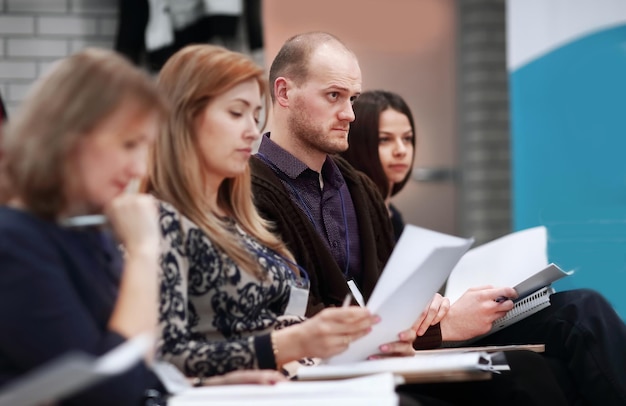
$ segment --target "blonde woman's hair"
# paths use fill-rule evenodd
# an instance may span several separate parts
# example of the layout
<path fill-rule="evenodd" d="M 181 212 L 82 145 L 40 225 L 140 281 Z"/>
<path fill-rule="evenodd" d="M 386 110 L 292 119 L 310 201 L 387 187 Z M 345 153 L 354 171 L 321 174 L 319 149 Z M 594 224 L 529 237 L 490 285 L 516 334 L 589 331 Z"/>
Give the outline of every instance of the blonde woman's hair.
<path fill-rule="evenodd" d="M 54 218 L 67 206 L 66 193 L 71 177 L 71 157 L 81 139 L 119 109 L 128 107 L 130 101 L 139 115 L 157 112 L 165 119 L 167 110 L 165 101 L 159 94 L 153 81 L 147 74 L 113 51 L 101 49 L 85 49 L 56 63 L 51 70 L 34 85 L 18 110 L 11 118 L 5 130 L 3 142 L 1 193 L 4 202 L 17 196 L 31 212 L 45 218 Z"/>
<path fill-rule="evenodd" d="M 147 180 L 144 189 L 172 205 L 205 232 L 209 239 L 245 271 L 262 279 L 265 275 L 254 258 L 224 221 L 213 213 L 204 199 L 203 180 L 204 169 L 199 151 L 195 123 L 196 119 L 213 99 L 241 83 L 252 79 L 257 81 L 267 102 L 267 86 L 263 70 L 245 55 L 212 45 L 191 45 L 180 50 L 169 59 L 163 67 L 158 78 L 158 87 L 170 103 L 171 109 L 168 125 L 159 135 L 151 151 Z M 285 246 L 270 230 L 270 224 L 259 215 L 253 202 L 249 166 L 243 173 L 233 178 L 226 178 L 218 189 L 218 206 L 231 216 L 249 234 L 271 249 L 293 262 L 293 258 Z"/>

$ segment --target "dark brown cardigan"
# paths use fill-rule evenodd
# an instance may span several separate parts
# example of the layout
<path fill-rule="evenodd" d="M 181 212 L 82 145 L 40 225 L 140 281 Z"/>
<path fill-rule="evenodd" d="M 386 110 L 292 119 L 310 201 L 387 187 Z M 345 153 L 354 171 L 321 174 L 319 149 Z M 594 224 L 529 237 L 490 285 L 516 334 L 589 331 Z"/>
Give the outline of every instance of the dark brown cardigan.
<path fill-rule="evenodd" d="M 253 157 L 250 162 L 252 177 L 252 185 L 255 203 L 261 215 L 273 223 L 275 232 L 281 237 L 295 257 L 297 263 L 305 269 L 309 275 L 311 286 L 307 316 L 311 316 L 328 306 L 340 306 L 349 290 L 343 273 L 310 221 L 296 203 L 292 201 L 289 193 L 273 170 L 258 158 Z M 393 249 L 394 244 L 392 227 L 385 204 L 375 185 L 367 176 L 351 167 L 345 160 L 339 157 L 333 157 L 344 178 L 353 200 L 359 226 L 363 269 L 360 289 L 365 299 L 369 298 L 389 256 Z M 417 348 L 433 348 L 441 345 L 441 333 L 439 324 L 430 328 L 423 337 L 419 337 L 413 345 Z"/>

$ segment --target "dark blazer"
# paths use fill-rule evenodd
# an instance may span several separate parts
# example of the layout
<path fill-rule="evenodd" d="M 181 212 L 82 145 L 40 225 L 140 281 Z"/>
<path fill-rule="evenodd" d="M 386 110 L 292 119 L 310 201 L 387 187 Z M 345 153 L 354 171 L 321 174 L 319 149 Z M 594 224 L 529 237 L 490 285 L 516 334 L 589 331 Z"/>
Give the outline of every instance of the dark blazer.
<path fill-rule="evenodd" d="M 121 270 L 121 258 L 113 241 L 107 233 L 94 229 L 65 229 L 20 210 L 0 206 L 0 349 L 0 387 L 5 383 L 69 351 L 78 350 L 97 356 L 102 354 L 122 343 L 125 338 L 107 328 L 116 301 Z M 88 389 L 63 403 L 69 405 L 140 405 L 146 389 L 160 386 L 156 378 L 142 362 L 125 373 Z"/>

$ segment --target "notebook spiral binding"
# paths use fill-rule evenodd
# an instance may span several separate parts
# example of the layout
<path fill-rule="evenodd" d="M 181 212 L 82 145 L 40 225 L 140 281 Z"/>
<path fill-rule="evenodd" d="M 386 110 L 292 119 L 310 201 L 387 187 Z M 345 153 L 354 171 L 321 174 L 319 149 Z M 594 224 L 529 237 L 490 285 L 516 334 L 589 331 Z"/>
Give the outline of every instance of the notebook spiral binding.
<path fill-rule="evenodd" d="M 493 324 L 492 332 L 499 330 L 515 322 L 541 310 L 549 306 L 551 293 L 552 294 L 556 292 L 550 285 L 540 289 L 516 302 L 513 309 L 509 311 L 506 315 L 496 320 Z"/>

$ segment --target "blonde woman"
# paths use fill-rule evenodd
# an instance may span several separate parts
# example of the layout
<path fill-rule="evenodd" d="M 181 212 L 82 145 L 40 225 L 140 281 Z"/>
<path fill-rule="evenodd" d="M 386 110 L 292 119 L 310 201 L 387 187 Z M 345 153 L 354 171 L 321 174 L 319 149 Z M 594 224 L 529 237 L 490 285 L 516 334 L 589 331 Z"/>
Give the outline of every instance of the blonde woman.
<path fill-rule="evenodd" d="M 157 314 L 158 225 L 156 204 L 151 196 L 123 194 L 130 181 L 145 174 L 147 150 L 164 118 L 166 109 L 150 78 L 111 51 L 89 49 L 62 60 L 34 88 L 10 122 L 3 141 L 4 205 L 0 211 L 0 386 L 69 351 L 83 351 L 97 357 L 137 334 L 155 331 Z M 66 400 L 62 404 L 89 405 L 140 405 L 147 389 L 159 389 L 159 383 L 146 364 L 142 363 L 122 374 Z M 80 227 L 72 221 L 79 216 L 105 214 L 113 232 L 94 226 Z M 117 248 L 118 243 L 125 245 L 126 257 L 123 264 Z"/>
<path fill-rule="evenodd" d="M 80 351 L 99 356 L 130 338 L 146 332 L 154 332 L 157 326 L 159 233 L 157 205 L 152 196 L 123 193 L 131 181 L 145 175 L 147 152 L 165 118 L 167 110 L 151 79 L 114 52 L 88 48 L 59 62 L 36 86 L 13 117 L 3 140 L 6 153 L 2 159 L 2 203 L 0 216 L 0 388 L 45 363 L 70 351 Z M 61 401 L 59 405 L 156 405 L 165 390 L 147 364 L 141 363 L 127 372 Z M 239 383 L 272 383 L 285 378 L 277 372 L 245 371 L 232 373 L 206 382 L 213 385 Z M 88 225 L 91 219 L 99 220 L 104 214 L 109 226 Z M 122 243 L 125 253 L 123 262 L 117 245 Z"/>
<path fill-rule="evenodd" d="M 260 138 L 259 127 L 266 87 L 263 71 L 244 55 L 211 45 L 195 45 L 182 49 L 166 63 L 159 75 L 158 86 L 173 107 L 167 128 L 159 136 L 152 152 L 147 189 L 161 200 L 160 221 L 163 244 L 161 259 L 162 275 L 160 313 L 161 340 L 159 353 L 189 376 L 204 377 L 241 369 L 276 369 L 289 362 L 309 357 L 327 357 L 345 350 L 350 342 L 368 333 L 378 318 L 362 308 L 352 307 L 328 309 L 303 322 L 308 292 L 306 272 L 297 266 L 285 245 L 270 232 L 270 225 L 258 215 L 252 201 L 248 163 L 254 142 Z"/>

